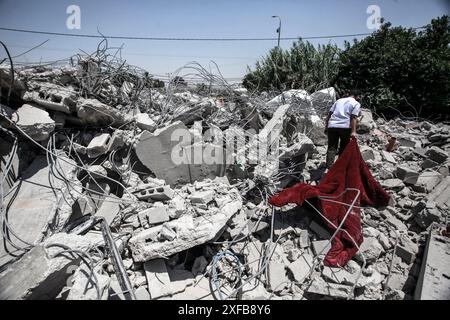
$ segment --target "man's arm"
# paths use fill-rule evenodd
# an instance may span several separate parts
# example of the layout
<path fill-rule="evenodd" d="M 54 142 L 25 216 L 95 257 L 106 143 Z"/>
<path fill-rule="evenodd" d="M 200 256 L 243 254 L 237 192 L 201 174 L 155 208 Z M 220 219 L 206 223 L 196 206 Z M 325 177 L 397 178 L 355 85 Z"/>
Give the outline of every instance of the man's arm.
<path fill-rule="evenodd" d="M 325 127 L 324 132 L 327 133 L 328 127 L 328 123 L 330 118 L 332 114 L 332 112 L 330 111 L 325 121 Z"/>
<path fill-rule="evenodd" d="M 356 137 L 356 130 L 358 122 L 358 120 L 357 116 L 353 115 L 352 114 L 350 122 L 351 126 L 351 136 Z"/>

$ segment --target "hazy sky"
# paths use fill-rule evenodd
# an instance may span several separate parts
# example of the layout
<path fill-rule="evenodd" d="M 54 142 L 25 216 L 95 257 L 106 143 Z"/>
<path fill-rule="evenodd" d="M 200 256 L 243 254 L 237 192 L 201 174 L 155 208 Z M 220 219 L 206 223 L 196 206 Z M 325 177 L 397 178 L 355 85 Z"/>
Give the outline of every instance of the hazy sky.
<path fill-rule="evenodd" d="M 260 0 L 237 1 L 231 0 L 189 0 L 113 1 L 37 0 L 33 1 L 15 0 L 0 0 L 0 27 L 79 34 L 97 34 L 97 29 L 106 35 L 154 37 L 277 37 L 278 20 L 271 18 L 272 14 L 282 17 L 282 26 L 281 35 L 285 37 L 335 35 L 373 32 L 367 26 L 366 21 L 371 14 L 366 12 L 369 5 L 378 5 L 384 18 L 393 24 L 408 27 L 415 27 L 427 24 L 433 18 L 449 13 L 450 0 L 325 0 L 305 1 L 283 0 L 276 1 Z M 121 55 L 130 63 L 146 69 L 152 74 L 165 75 L 190 61 L 197 61 L 206 66 L 211 59 L 219 65 L 224 76 L 228 78 L 238 78 L 244 76 L 247 65 L 252 66 L 256 60 L 267 53 L 270 48 L 276 46 L 276 40 L 272 41 L 230 42 L 110 40 L 108 45 L 115 46 L 125 45 Z M 47 39 L 50 39 L 45 45 L 17 59 L 17 61 L 45 61 L 67 58 L 81 49 L 90 52 L 94 51 L 100 39 L 79 38 L 20 33 L 0 30 L 0 38 L 8 47 L 13 55 L 21 53 Z M 67 17 L 66 8 L 73 3 L 81 8 L 81 30 L 69 30 L 66 26 Z M 344 39 L 320 39 L 312 42 L 317 44 L 330 42 L 342 45 Z M 282 48 L 289 48 L 292 43 L 291 39 L 281 42 Z M 1 51 L 0 58 L 5 57 L 5 52 Z"/>

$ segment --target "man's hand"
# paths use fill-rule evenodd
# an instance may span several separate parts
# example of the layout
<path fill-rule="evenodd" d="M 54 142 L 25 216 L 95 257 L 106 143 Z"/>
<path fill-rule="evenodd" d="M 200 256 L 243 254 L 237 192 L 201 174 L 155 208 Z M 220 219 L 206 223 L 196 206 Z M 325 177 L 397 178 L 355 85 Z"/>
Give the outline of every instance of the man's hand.
<path fill-rule="evenodd" d="M 357 138 L 355 137 L 357 137 L 357 133 L 353 131 L 351 133 L 351 137 Z"/>

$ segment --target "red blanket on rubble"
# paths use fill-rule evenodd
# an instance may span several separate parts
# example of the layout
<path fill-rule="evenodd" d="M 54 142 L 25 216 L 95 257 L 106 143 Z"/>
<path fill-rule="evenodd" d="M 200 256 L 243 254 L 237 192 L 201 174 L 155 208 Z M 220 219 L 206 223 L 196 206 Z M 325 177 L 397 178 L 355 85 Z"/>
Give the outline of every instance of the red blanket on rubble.
<path fill-rule="evenodd" d="M 318 198 L 318 208 L 327 219 L 331 221 L 336 227 L 327 222 L 328 226 L 333 234 L 345 216 L 349 206 L 319 198 L 323 196 L 338 197 L 331 200 L 351 204 L 357 195 L 357 190 L 347 190 L 351 188 L 360 190 L 360 196 L 356 199 L 355 206 L 345 220 L 342 229 L 346 230 L 348 234 L 340 230 L 334 239 L 330 250 L 325 257 L 324 264 L 330 266 L 343 266 L 356 254 L 358 250 L 351 238 L 353 238 L 359 247 L 363 240 L 360 211 L 356 206 L 384 206 L 388 204 L 390 196 L 373 177 L 367 165 L 362 158 L 356 139 L 353 137 L 342 154 L 317 186 L 300 183 L 284 190 L 270 198 L 268 203 L 279 207 L 291 203 L 302 205 L 305 199 Z"/>

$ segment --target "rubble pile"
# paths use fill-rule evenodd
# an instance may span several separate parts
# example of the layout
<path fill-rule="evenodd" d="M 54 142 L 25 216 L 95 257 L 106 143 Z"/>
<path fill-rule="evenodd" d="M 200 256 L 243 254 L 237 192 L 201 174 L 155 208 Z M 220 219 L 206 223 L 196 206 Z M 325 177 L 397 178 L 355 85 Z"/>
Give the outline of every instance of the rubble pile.
<path fill-rule="evenodd" d="M 9 67 L 0 67 L 1 103 L 1 200 L 0 299 L 388 299 L 412 299 L 420 289 L 422 298 L 426 298 L 427 272 L 422 266 L 426 259 L 449 259 L 438 255 L 427 256 L 431 235 L 448 223 L 450 204 L 450 125 L 423 121 L 374 118 L 369 110 L 363 110 L 358 129 L 361 152 L 376 179 L 392 194 L 392 205 L 382 209 L 362 208 L 364 240 L 357 255 L 345 266 L 334 268 L 323 266 L 323 257 L 331 246 L 332 232 L 311 206 L 288 206 L 274 210 L 266 201 L 275 192 L 299 182 L 317 183 L 323 175 L 327 141 L 324 132 L 324 118 L 337 95 L 332 87 L 311 93 L 301 90 L 255 95 L 194 64 L 184 67 L 215 87 L 191 86 L 170 82 L 163 88 L 156 88 L 155 81 L 139 69 L 118 61 L 104 49 L 90 56 L 79 56 L 72 66 L 16 68 L 12 79 Z M 224 152 L 225 143 L 214 130 L 240 136 L 245 129 L 254 133 L 253 139 L 241 146 L 231 155 Z M 280 142 L 278 151 L 260 159 L 253 145 L 269 136 Z M 214 163 L 193 160 L 205 153 L 229 161 Z M 190 161 L 180 163 L 174 155 L 181 154 Z M 174 140 L 174 132 L 189 133 Z"/>

